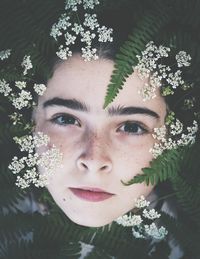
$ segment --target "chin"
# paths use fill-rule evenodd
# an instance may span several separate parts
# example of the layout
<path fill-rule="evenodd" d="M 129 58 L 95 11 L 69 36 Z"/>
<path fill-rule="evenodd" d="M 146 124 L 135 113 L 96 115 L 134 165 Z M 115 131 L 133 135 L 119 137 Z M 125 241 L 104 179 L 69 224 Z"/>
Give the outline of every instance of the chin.
<path fill-rule="evenodd" d="M 66 215 L 70 220 L 79 225 L 87 227 L 102 227 L 111 223 L 114 220 L 105 220 L 99 219 L 99 220 L 97 219 L 93 220 L 95 219 L 81 217 L 81 218 L 74 217 L 67 215 Z"/>

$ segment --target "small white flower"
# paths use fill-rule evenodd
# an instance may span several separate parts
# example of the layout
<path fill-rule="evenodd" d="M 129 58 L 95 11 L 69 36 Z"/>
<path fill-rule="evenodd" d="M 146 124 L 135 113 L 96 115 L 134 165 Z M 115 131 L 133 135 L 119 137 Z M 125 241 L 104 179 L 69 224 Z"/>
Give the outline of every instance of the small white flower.
<path fill-rule="evenodd" d="M 166 140 L 167 130 L 166 126 L 164 125 L 159 128 L 154 128 L 153 131 L 154 133 L 152 134 L 153 138 L 163 142 Z"/>
<path fill-rule="evenodd" d="M 66 0 L 65 10 L 71 9 L 73 11 L 77 11 L 78 8 L 78 4 L 81 4 L 82 2 L 82 0 Z"/>
<path fill-rule="evenodd" d="M 50 34 L 57 41 L 59 36 L 65 37 L 65 44 L 61 45 L 56 53 L 58 57 L 65 60 L 69 57 L 72 56 L 72 52 L 69 48 L 70 45 L 74 44 L 76 40 L 78 35 L 80 35 L 80 41 L 86 44 L 82 48 L 82 56 L 85 61 L 95 60 L 98 59 L 95 48 L 91 48 L 93 41 L 98 38 L 98 42 L 108 42 L 113 40 L 112 36 L 113 30 L 104 26 L 100 27 L 97 18 L 97 14 L 92 14 L 86 13 L 84 16 L 84 20 L 82 23 L 75 21 L 71 22 L 71 17 L 66 14 L 62 14 L 57 23 L 53 24 Z M 77 11 L 80 4 L 82 3 L 83 9 L 93 9 L 95 5 L 99 4 L 99 0 L 68 0 L 66 2 L 65 9 L 68 10 Z"/>
<path fill-rule="evenodd" d="M 84 32 L 84 29 L 82 25 L 75 23 L 74 22 L 72 29 L 71 30 L 75 32 L 76 36 L 77 35 Z"/>
<path fill-rule="evenodd" d="M 12 91 L 11 87 L 9 85 L 9 83 L 8 83 L 3 79 L 4 80 L 0 80 L 0 93 L 1 93 L 5 96 L 9 96 L 9 95 Z"/>
<path fill-rule="evenodd" d="M 83 0 L 83 8 L 86 9 L 94 9 L 95 5 L 98 5 L 100 2 L 97 0 Z"/>
<path fill-rule="evenodd" d="M 68 58 L 68 57 L 72 56 L 72 53 L 69 49 L 69 47 L 64 48 L 62 44 L 59 48 L 59 51 L 56 52 L 57 56 L 64 60 L 67 60 Z"/>
<path fill-rule="evenodd" d="M 176 119 L 175 123 L 170 124 L 170 134 L 175 135 L 176 135 L 180 134 L 183 130 L 183 124 L 179 121 L 181 120 Z"/>
<path fill-rule="evenodd" d="M 168 232 L 165 227 L 161 226 L 163 227 L 157 228 L 158 227 L 154 224 L 156 223 L 152 223 L 151 225 L 146 225 L 144 226 L 146 234 L 150 235 L 149 236 L 154 238 L 157 239 L 161 240 L 161 239 L 165 238 L 165 237 L 168 233 Z"/>
<path fill-rule="evenodd" d="M 62 30 L 67 30 L 71 26 L 70 17 L 66 14 L 62 14 L 57 23 L 54 23 L 51 29 L 50 36 L 51 36 L 56 40 L 58 39 L 56 38 L 62 35 Z"/>
<path fill-rule="evenodd" d="M 182 78 L 182 71 L 178 70 L 173 73 L 168 65 L 164 65 L 163 59 L 169 56 L 170 49 L 162 45 L 158 47 L 151 41 L 146 45 L 145 50 L 141 54 L 136 56 L 138 60 L 138 64 L 134 68 L 137 72 L 141 80 L 148 79 L 150 83 L 148 84 L 142 89 L 138 92 L 142 95 L 144 101 L 149 100 L 155 97 L 155 93 L 156 89 L 162 86 L 165 87 L 162 92 L 163 95 L 166 96 L 174 93 L 173 89 L 175 89 L 180 86 L 181 88 L 186 84 Z M 191 60 L 190 55 L 187 55 L 185 51 L 180 51 L 176 56 L 177 62 L 177 66 L 180 67 L 184 66 L 188 66 L 191 64 L 187 61 Z M 162 59 L 162 61 L 159 60 Z"/>
<path fill-rule="evenodd" d="M 30 56 L 26 55 L 25 55 L 23 59 L 22 64 L 21 64 L 24 69 L 24 70 L 23 74 L 26 75 L 28 70 L 30 70 L 32 67 L 33 69 L 33 67 Z"/>
<path fill-rule="evenodd" d="M 8 50 L 4 50 L 0 51 L 0 59 L 2 60 L 6 59 L 10 56 L 11 52 L 11 49 L 6 49 Z"/>
<path fill-rule="evenodd" d="M 17 184 L 15 185 L 22 189 L 28 188 L 30 185 L 30 183 L 21 177 L 19 176 L 17 176 L 17 179 L 15 184 Z"/>
<path fill-rule="evenodd" d="M 36 136 L 35 134 L 33 138 L 32 137 L 33 142 L 33 146 L 36 147 L 47 146 L 47 145 L 50 141 L 50 140 L 49 136 L 45 134 L 42 132 L 37 132 Z"/>
<path fill-rule="evenodd" d="M 149 209 L 151 210 L 144 209 L 143 211 L 143 215 L 144 217 L 152 220 L 158 218 L 160 218 L 161 214 L 159 214 L 159 213 L 154 210 L 156 209 Z"/>
<path fill-rule="evenodd" d="M 76 37 L 77 36 L 74 36 L 71 34 L 67 32 L 65 35 L 66 42 L 65 40 L 66 47 L 67 46 L 75 43 Z"/>
<path fill-rule="evenodd" d="M 39 95 L 42 96 L 46 90 L 46 86 L 43 84 L 34 84 L 33 89 L 34 87 L 35 92 Z"/>
<path fill-rule="evenodd" d="M 97 28 L 99 29 L 97 30 L 99 34 L 99 39 L 98 37 L 99 42 L 111 42 L 113 41 L 113 37 L 111 36 L 113 32 L 113 29 L 111 28 L 108 29 L 106 26 L 102 26 L 101 28 Z"/>
<path fill-rule="evenodd" d="M 81 36 L 81 42 L 85 42 L 87 45 L 91 45 L 92 41 L 96 36 L 95 33 L 91 32 L 88 30 L 86 31 L 85 31 L 82 33 L 81 34 L 82 38 Z"/>
<path fill-rule="evenodd" d="M 88 27 L 92 30 L 94 30 L 94 29 L 99 27 L 99 25 L 97 19 L 97 15 L 95 14 L 90 14 L 86 13 L 85 15 L 85 19 L 83 23 L 84 26 Z"/>
<path fill-rule="evenodd" d="M 34 149 L 34 147 L 33 142 L 32 144 L 33 139 L 32 135 L 24 135 L 26 136 L 18 137 L 14 137 L 13 139 L 17 145 L 18 144 L 20 147 L 20 151 L 26 151 L 32 153 Z"/>
<path fill-rule="evenodd" d="M 46 173 L 52 174 L 56 167 L 57 167 L 61 165 L 62 164 L 62 160 L 63 156 L 58 149 L 54 146 L 53 147 L 45 152 L 43 152 L 37 162 L 37 165 L 43 167 L 46 171 Z"/>
<path fill-rule="evenodd" d="M 22 170 L 22 169 L 26 170 L 22 176 L 18 176 L 16 182 L 17 186 L 23 189 L 29 187 L 31 183 L 38 187 L 44 187 L 48 182 L 47 180 L 49 175 L 53 173 L 57 167 L 62 165 L 62 159 L 63 157 L 59 150 L 54 146 L 46 151 L 39 154 L 35 152 L 36 148 L 43 146 L 48 146 L 50 139 L 47 135 L 41 132 L 37 132 L 34 136 L 30 135 L 26 135 L 22 137 L 14 137 L 15 142 L 20 146 L 20 150 L 29 154 L 19 159 L 18 157 L 14 157 L 11 164 L 9 165 L 9 169 L 15 174 L 19 174 Z M 39 165 L 44 168 L 45 172 L 41 174 L 36 170 Z"/>
<path fill-rule="evenodd" d="M 90 46 L 88 46 L 85 48 L 80 49 L 82 50 L 82 57 L 83 57 L 85 61 L 96 60 L 98 59 L 98 56 L 96 54 L 97 50 L 95 48 L 91 49 Z"/>
<path fill-rule="evenodd" d="M 19 159 L 19 158 L 15 156 L 16 157 L 13 157 L 12 161 L 8 167 L 12 172 L 14 174 L 18 174 L 21 170 L 25 168 L 25 163 L 24 165 L 25 159 L 26 158 L 23 158 Z"/>
<path fill-rule="evenodd" d="M 15 83 L 16 87 L 20 89 L 21 90 L 25 88 L 26 88 L 26 82 L 24 81 L 16 81 Z"/>
<path fill-rule="evenodd" d="M 146 209 L 150 204 L 150 202 L 146 201 L 143 195 L 141 197 L 135 200 L 135 207 L 140 209 L 139 212 L 142 208 L 146 208 L 142 210 L 142 215 L 124 215 L 116 219 L 116 223 L 125 227 L 132 227 L 132 233 L 135 238 L 143 238 L 141 239 L 148 238 L 153 238 L 161 240 L 162 239 L 166 236 L 168 232 L 167 231 L 164 227 L 157 228 L 157 227 L 154 222 L 153 222 L 148 225 L 143 223 L 147 221 L 146 219 L 148 219 L 148 221 L 152 221 L 161 217 L 161 213 L 160 215 L 155 209 Z"/>
<path fill-rule="evenodd" d="M 176 56 L 177 63 L 178 67 L 189 66 L 190 66 L 191 63 L 188 61 L 191 61 L 191 56 L 184 51 L 180 51 Z"/>
<path fill-rule="evenodd" d="M 39 154 L 37 153 L 35 153 L 29 152 L 27 156 L 25 161 L 26 165 L 30 168 L 34 167 L 36 165 L 39 158 Z"/>
<path fill-rule="evenodd" d="M 194 144 L 196 138 L 196 134 L 198 130 L 198 124 L 194 119 L 193 124 L 191 127 L 187 127 L 187 134 L 183 133 L 182 133 L 184 129 L 182 123 L 177 119 L 175 119 L 175 121 L 170 123 L 169 128 L 168 137 L 167 134 L 167 129 L 165 125 L 159 128 L 154 128 L 154 133 L 152 134 L 153 138 L 158 140 L 159 142 L 160 143 L 155 143 L 153 147 L 149 150 L 152 154 L 154 158 L 156 158 L 160 155 L 161 155 L 164 150 L 176 149 L 180 146 L 185 146 L 190 144 Z M 179 136 L 178 139 L 174 140 L 170 137 L 169 138 L 170 134 L 172 136 Z M 182 134 L 181 135 L 181 136 L 178 135 Z"/>
<path fill-rule="evenodd" d="M 149 84 L 145 83 L 144 85 L 145 86 L 140 89 L 139 90 L 138 92 L 143 99 L 143 101 L 146 101 L 152 99 L 156 97 L 155 90 L 156 92 L 156 88 Z"/>
<path fill-rule="evenodd" d="M 137 199 L 135 199 L 135 207 L 138 208 L 142 208 L 146 207 L 150 205 L 150 203 L 148 200 L 147 202 L 145 198 L 143 195 L 141 196 Z"/>
<path fill-rule="evenodd" d="M 134 216 L 128 215 L 130 216 L 126 215 L 122 215 L 124 216 L 121 216 L 115 220 L 117 223 L 123 226 L 128 227 L 133 226 L 137 226 L 141 224 L 143 220 L 142 219 L 140 215 L 132 215 Z"/>
<path fill-rule="evenodd" d="M 23 90 L 19 93 L 19 95 L 18 96 L 12 95 L 12 103 L 15 108 L 20 110 L 21 109 L 25 107 L 30 106 L 30 102 L 28 101 L 32 100 L 32 96 L 30 92 Z"/>

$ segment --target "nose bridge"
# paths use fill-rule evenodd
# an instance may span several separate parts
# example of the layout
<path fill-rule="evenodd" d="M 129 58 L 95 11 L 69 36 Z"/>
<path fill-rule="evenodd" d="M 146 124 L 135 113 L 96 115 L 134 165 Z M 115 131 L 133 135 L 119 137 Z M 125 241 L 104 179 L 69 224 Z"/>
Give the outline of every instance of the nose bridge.
<path fill-rule="evenodd" d="M 111 155 L 109 151 L 109 147 L 108 138 L 104 133 L 100 134 L 96 131 L 91 132 L 91 131 L 84 135 L 84 147 L 81 151 L 81 153 L 78 159 L 78 165 L 79 169 L 93 171 L 110 171 L 112 167 Z"/>
<path fill-rule="evenodd" d="M 91 132 L 86 136 L 86 141 L 85 154 L 88 158 L 95 159 L 105 159 L 109 157 L 109 140 L 108 135 L 107 135 L 103 133 L 100 134 L 99 132 L 95 131 Z"/>
<path fill-rule="evenodd" d="M 101 135 L 96 132 L 98 131 L 92 133 L 91 132 L 86 141 L 87 141 L 87 148 L 88 155 L 95 156 L 95 155 L 100 156 L 104 154 L 106 154 L 106 150 L 108 149 L 108 139 L 105 135 L 101 134 Z"/>

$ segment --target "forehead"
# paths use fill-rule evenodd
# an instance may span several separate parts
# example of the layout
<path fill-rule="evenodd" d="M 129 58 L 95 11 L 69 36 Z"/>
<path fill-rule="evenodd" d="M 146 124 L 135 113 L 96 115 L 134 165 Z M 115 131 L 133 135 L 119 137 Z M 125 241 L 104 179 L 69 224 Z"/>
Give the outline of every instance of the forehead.
<path fill-rule="evenodd" d="M 53 77 L 49 80 L 47 90 L 42 98 L 46 100 L 51 98 L 58 97 L 69 99 L 73 99 L 73 98 L 86 103 L 90 107 L 98 110 L 102 109 L 113 69 L 114 67 L 114 63 L 112 60 L 100 59 L 99 60 L 86 62 L 77 54 L 68 60 L 61 63 L 57 65 L 54 72 Z M 152 100 L 145 102 L 142 99 L 142 98 L 138 92 L 140 88 L 144 86 L 145 82 L 139 78 L 135 72 L 125 81 L 122 91 L 121 89 L 112 104 L 112 105 L 116 106 L 120 105 L 127 106 L 133 105 L 136 106 L 145 107 L 156 110 L 158 112 L 162 112 L 163 106 L 165 106 L 164 99 L 160 95 L 158 90 L 157 93 L 157 97 Z"/>

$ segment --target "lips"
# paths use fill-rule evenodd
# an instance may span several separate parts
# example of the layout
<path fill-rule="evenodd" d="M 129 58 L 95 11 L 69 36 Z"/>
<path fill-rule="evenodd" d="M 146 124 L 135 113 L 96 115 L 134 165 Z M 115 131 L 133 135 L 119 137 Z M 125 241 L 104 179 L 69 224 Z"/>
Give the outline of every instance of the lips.
<path fill-rule="evenodd" d="M 110 198 L 115 194 L 109 193 L 103 190 L 98 188 L 88 187 L 75 188 L 69 187 L 70 191 L 76 196 L 81 199 L 93 202 L 97 202 L 105 200 Z"/>

